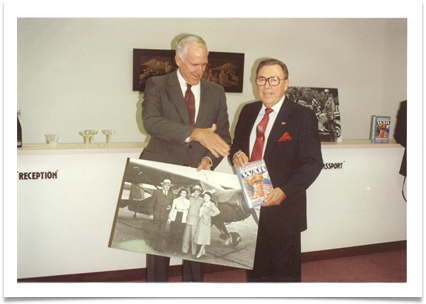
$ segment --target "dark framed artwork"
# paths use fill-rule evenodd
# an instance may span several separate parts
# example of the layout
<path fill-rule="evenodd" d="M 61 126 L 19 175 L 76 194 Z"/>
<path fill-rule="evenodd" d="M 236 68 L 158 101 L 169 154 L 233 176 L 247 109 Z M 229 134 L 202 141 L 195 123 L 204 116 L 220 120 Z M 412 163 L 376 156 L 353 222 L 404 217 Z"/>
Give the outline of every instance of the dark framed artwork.
<path fill-rule="evenodd" d="M 318 127 L 319 137 L 321 142 L 338 142 L 342 141 L 340 106 L 338 92 L 338 88 L 325 88 L 303 87 L 289 87 L 286 93 L 288 98 L 301 105 L 309 108 L 314 111 L 318 120 Z"/>
<path fill-rule="evenodd" d="M 243 88 L 244 62 L 244 53 L 209 52 L 209 62 L 204 74 L 203 78 L 220 85 L 224 87 L 225 92 L 242 92 Z M 138 91 L 143 92 L 145 87 L 146 80 L 150 77 L 164 75 L 175 71 L 177 68 L 175 61 L 175 50 L 138 49 L 133 49 L 133 91 Z"/>
<path fill-rule="evenodd" d="M 175 51 L 165 50 L 141 49 L 133 49 L 133 91 L 139 91 L 143 92 L 145 87 L 146 80 L 150 77 L 164 75 L 172 72 L 177 69 L 174 58 L 175 54 Z"/>
<path fill-rule="evenodd" d="M 209 63 L 203 76 L 206 79 L 212 82 L 220 85 L 224 87 L 225 92 L 243 92 L 244 59 L 244 54 L 242 53 L 209 52 Z"/>

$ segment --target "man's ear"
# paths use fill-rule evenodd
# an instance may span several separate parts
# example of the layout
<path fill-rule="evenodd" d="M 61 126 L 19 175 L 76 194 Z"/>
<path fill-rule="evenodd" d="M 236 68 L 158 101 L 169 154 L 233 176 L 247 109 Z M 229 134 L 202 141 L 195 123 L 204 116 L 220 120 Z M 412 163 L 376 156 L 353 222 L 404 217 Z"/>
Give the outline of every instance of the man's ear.
<path fill-rule="evenodd" d="M 175 60 L 176 64 L 178 67 L 181 66 L 182 60 L 179 55 L 175 55 Z"/>

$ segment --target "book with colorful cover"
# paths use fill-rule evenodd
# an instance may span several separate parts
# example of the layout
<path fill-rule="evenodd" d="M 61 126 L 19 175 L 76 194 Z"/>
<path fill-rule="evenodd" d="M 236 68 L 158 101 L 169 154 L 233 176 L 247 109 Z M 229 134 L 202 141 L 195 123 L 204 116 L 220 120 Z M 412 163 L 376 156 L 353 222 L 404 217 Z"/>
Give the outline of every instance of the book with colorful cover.
<path fill-rule="evenodd" d="M 250 209 L 263 205 L 267 196 L 268 196 L 273 189 L 268 170 L 264 160 L 263 159 L 248 163 L 245 167 L 237 167 L 236 170 L 242 189 L 247 206 Z"/>
<path fill-rule="evenodd" d="M 378 116 L 374 115 L 372 118 L 372 122 L 371 141 L 373 143 L 388 143 L 389 141 L 389 136 L 391 120 L 391 117 L 387 116 Z"/>

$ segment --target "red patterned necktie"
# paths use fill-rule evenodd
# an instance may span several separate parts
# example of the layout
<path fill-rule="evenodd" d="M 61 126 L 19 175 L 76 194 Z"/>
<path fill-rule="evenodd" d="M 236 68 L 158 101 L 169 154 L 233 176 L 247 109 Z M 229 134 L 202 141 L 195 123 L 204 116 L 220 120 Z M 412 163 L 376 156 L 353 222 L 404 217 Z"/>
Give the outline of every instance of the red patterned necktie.
<path fill-rule="evenodd" d="M 193 127 L 195 127 L 195 97 L 191 89 L 191 85 L 189 84 L 187 84 L 187 91 L 186 91 L 184 99 L 186 104 L 189 116 L 190 125 Z"/>
<path fill-rule="evenodd" d="M 264 146 L 266 128 L 269 121 L 269 114 L 274 110 L 271 108 L 266 108 L 265 111 L 265 115 L 257 126 L 256 129 L 256 138 L 251 155 L 250 162 L 256 161 L 257 160 L 261 160 Z"/>

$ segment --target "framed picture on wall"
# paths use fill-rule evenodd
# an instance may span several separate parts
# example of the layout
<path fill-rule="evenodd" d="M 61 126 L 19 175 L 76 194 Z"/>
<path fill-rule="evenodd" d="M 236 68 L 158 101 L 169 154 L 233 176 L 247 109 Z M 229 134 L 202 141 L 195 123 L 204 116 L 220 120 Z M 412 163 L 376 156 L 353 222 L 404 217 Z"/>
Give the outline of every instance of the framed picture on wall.
<path fill-rule="evenodd" d="M 244 60 L 244 54 L 242 53 L 209 52 L 209 63 L 204 73 L 203 78 L 220 85 L 224 87 L 225 92 L 237 92 L 241 93 L 243 90 Z"/>
<path fill-rule="evenodd" d="M 342 142 L 340 106 L 338 95 L 338 88 L 324 88 L 302 87 L 289 87 L 286 93 L 288 98 L 301 105 L 309 108 L 315 112 L 318 120 L 318 126 L 320 141 L 323 142 Z"/>
<path fill-rule="evenodd" d="M 168 50 L 140 49 L 133 49 L 133 91 L 139 91 L 143 92 L 145 87 L 146 80 L 150 77 L 164 75 L 172 72 L 177 69 L 174 58 L 176 52 Z"/>
<path fill-rule="evenodd" d="M 243 92 L 244 60 L 244 53 L 209 52 L 209 62 L 204 74 L 203 78 L 220 85 L 224 87 L 225 92 Z M 150 77 L 164 75 L 173 72 L 178 68 L 175 62 L 175 50 L 138 49 L 133 49 L 133 91 L 138 91 L 143 92 L 145 87 L 146 80 Z"/>

